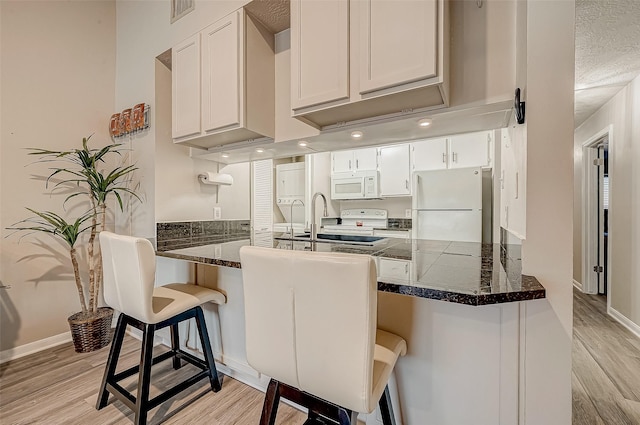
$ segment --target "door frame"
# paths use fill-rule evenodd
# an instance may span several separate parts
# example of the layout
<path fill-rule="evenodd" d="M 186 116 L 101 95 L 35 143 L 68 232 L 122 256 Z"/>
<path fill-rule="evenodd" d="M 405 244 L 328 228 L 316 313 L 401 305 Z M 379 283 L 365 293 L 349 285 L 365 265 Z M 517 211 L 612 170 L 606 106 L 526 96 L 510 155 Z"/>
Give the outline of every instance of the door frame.
<path fill-rule="evenodd" d="M 605 136 L 608 140 L 609 159 L 611 156 L 611 151 L 613 136 L 613 126 L 609 125 L 597 133 L 582 144 L 582 185 L 581 202 L 582 224 L 582 289 L 583 293 L 598 294 L 598 279 L 592 268 L 598 261 L 598 251 L 599 235 L 590 230 L 596 228 L 599 217 L 598 204 L 598 198 L 592 189 L 597 183 L 599 176 L 598 168 L 593 167 L 593 160 L 597 158 L 598 152 L 595 148 Z M 611 267 L 607 267 L 607 301 L 608 307 L 613 287 L 611 279 Z M 611 249 L 612 243 L 611 226 L 608 227 L 607 260 L 611 263 Z M 612 180 L 611 163 L 609 163 L 609 213 L 611 213 L 611 188 Z"/>

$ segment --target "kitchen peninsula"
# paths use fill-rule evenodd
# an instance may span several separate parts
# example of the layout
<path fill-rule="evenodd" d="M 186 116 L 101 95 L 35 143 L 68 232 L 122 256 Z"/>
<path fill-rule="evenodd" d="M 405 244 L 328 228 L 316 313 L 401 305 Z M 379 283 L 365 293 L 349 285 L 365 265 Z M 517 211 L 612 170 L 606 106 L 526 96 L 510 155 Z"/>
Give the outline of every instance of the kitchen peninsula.
<path fill-rule="evenodd" d="M 532 276 L 520 275 L 520 259 L 510 257 L 505 246 L 494 244 L 387 238 L 370 245 L 319 242 L 315 243 L 291 240 L 281 233 L 266 233 L 257 237 L 173 250 L 170 245 L 158 250 L 156 255 L 217 266 L 240 268 L 239 248 L 246 245 L 268 246 L 278 249 L 304 250 L 324 252 L 341 252 L 370 255 L 377 259 L 389 259 L 402 261 L 407 270 L 406 278 L 381 275 L 378 280 L 378 287 L 381 291 L 471 305 L 483 305 L 545 298 L 545 288 Z"/>
<path fill-rule="evenodd" d="M 517 397 L 520 357 L 523 351 L 519 318 L 524 304 L 544 302 L 546 291 L 535 277 L 522 275 L 520 265 L 520 246 L 516 244 L 490 244 L 392 238 L 386 238 L 368 245 L 287 240 L 287 234 L 267 232 L 251 235 L 248 229 L 234 229 L 235 223 L 226 224 L 225 232 L 204 237 L 197 223 L 195 232 L 190 233 L 184 228 L 187 222 L 158 224 L 158 237 L 169 229 L 177 240 L 158 240 L 158 262 L 161 270 L 169 263 L 196 266 L 195 282 L 214 287 L 227 295 L 227 304 L 212 308 L 207 320 L 214 324 L 219 320 L 222 344 L 217 357 L 221 359 L 221 370 L 251 385 L 262 388 L 267 384 L 246 363 L 244 343 L 244 299 L 239 248 L 250 244 L 283 249 L 328 251 L 367 254 L 374 257 L 378 266 L 378 327 L 401 335 L 408 343 L 408 352 L 395 368 L 395 385 L 404 424 L 437 424 L 441 425 L 515 423 L 505 419 L 517 417 L 518 413 L 513 397 Z M 206 227 L 215 222 L 203 222 Z"/>

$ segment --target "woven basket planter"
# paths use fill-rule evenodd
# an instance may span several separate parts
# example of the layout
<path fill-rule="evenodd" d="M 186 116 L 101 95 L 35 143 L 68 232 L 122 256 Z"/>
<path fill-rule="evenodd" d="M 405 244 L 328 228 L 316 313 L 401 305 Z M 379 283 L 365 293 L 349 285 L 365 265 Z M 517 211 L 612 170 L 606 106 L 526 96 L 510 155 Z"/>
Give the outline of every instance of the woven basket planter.
<path fill-rule="evenodd" d="M 91 352 L 102 348 L 108 345 L 111 339 L 111 325 L 113 314 L 113 309 L 106 307 L 100 307 L 94 316 L 88 317 L 80 312 L 73 315 L 68 318 L 75 350 L 79 353 Z"/>

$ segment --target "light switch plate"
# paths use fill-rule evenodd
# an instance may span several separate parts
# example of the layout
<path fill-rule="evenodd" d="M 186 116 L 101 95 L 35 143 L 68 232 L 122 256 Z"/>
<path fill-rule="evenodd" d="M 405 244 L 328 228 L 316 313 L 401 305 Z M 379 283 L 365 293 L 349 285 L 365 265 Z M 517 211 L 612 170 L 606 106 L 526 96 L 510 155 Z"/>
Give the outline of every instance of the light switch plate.
<path fill-rule="evenodd" d="M 410 209 L 405 209 L 405 217 L 407 218 L 411 218 L 412 216 L 412 210 Z"/>
<path fill-rule="evenodd" d="M 219 220 L 217 219 L 221 219 L 221 207 L 214 207 L 213 211 L 214 219 Z"/>

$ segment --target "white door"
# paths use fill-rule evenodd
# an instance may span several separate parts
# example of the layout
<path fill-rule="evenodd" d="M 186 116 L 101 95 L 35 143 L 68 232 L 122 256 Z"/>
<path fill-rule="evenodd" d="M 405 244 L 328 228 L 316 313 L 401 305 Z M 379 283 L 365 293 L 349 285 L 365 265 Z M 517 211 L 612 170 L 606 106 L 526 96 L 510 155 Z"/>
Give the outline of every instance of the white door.
<path fill-rule="evenodd" d="M 380 193 L 382 197 L 389 196 L 407 196 L 411 194 L 410 183 L 410 145 L 397 145 L 393 146 L 380 148 Z"/>
<path fill-rule="evenodd" d="M 293 110 L 343 99 L 349 99 L 349 2 L 345 0 L 291 0 L 291 105 Z"/>
<path fill-rule="evenodd" d="M 243 67 L 242 30 L 243 26 L 242 11 L 236 11 L 202 31 L 203 43 L 202 66 L 202 84 L 203 94 L 202 105 L 203 131 L 211 133 L 231 128 L 241 124 L 241 109 L 242 85 L 244 80 L 243 73 Z"/>
<path fill-rule="evenodd" d="M 463 168 L 480 166 L 484 167 L 491 166 L 492 150 L 492 141 L 491 132 L 480 132 L 451 136 L 450 141 L 449 153 L 449 168 Z"/>
<path fill-rule="evenodd" d="M 352 168 L 354 160 L 353 151 L 339 151 L 333 152 L 331 156 L 332 168 L 332 173 L 350 172 L 354 168 Z"/>
<path fill-rule="evenodd" d="M 361 94 L 436 76 L 437 70 L 437 14 L 438 0 L 417 0 L 358 0 L 360 20 L 359 50 L 360 54 L 360 73 L 359 90 Z"/>
<path fill-rule="evenodd" d="M 172 48 L 172 137 L 176 139 L 197 134 L 201 132 L 200 111 L 200 34 L 196 34 Z"/>
<path fill-rule="evenodd" d="M 368 171 L 377 170 L 378 163 L 377 160 L 377 154 L 378 156 L 377 148 L 369 148 L 365 149 L 360 149 L 353 151 L 354 157 L 354 164 L 352 169 L 358 171 Z"/>
<path fill-rule="evenodd" d="M 447 140 L 446 138 L 421 141 L 412 143 L 413 171 L 446 169 L 448 161 L 447 150 Z"/>
<path fill-rule="evenodd" d="M 257 161 L 251 162 L 251 219 L 252 235 L 263 232 L 271 232 L 273 224 L 273 159 Z"/>

